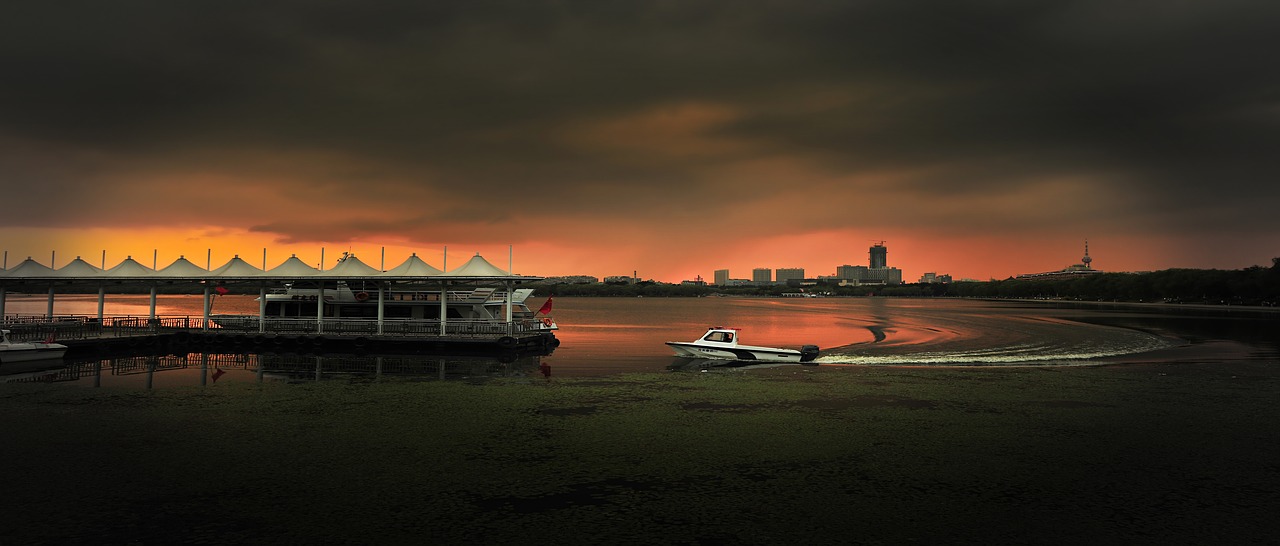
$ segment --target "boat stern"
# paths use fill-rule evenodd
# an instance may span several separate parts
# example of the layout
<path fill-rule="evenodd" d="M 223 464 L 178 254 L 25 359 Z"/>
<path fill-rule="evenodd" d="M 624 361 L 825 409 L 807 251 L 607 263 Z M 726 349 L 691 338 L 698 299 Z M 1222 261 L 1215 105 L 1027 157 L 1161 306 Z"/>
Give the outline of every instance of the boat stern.
<path fill-rule="evenodd" d="M 800 351 L 800 362 L 811 362 L 818 356 L 820 351 L 818 346 L 814 345 L 803 345 Z"/>

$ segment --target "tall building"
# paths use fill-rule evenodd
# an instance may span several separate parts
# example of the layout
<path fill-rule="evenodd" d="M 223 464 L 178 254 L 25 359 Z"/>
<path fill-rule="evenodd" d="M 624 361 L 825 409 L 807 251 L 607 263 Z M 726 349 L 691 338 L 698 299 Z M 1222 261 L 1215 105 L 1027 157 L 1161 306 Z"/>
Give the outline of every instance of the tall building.
<path fill-rule="evenodd" d="M 729 269 L 723 269 L 721 270 L 714 270 L 714 284 L 720 286 L 727 286 L 729 283 Z"/>
<path fill-rule="evenodd" d="M 869 252 L 869 266 L 863 266 L 843 265 L 836 268 L 836 277 L 842 281 L 851 281 L 855 284 L 879 284 L 896 285 L 902 283 L 902 270 L 887 266 L 887 248 L 882 241 L 870 247 Z"/>
<path fill-rule="evenodd" d="M 756 283 L 769 283 L 773 281 L 772 275 L 773 273 L 772 269 L 768 268 L 754 268 L 752 274 L 752 281 Z"/>
<path fill-rule="evenodd" d="M 869 267 L 872 269 L 882 269 L 887 268 L 887 247 L 884 246 L 884 240 L 872 246 L 869 250 L 870 254 L 870 260 Z"/>
<path fill-rule="evenodd" d="M 803 280 L 805 277 L 803 268 L 778 268 L 775 272 L 776 281 L 779 283 L 784 283 L 790 280 Z"/>

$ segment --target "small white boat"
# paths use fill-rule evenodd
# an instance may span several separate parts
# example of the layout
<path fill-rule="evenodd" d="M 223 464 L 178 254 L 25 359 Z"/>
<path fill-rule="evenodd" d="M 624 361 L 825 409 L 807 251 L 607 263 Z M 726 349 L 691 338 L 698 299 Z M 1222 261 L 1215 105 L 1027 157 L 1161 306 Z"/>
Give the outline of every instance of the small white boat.
<path fill-rule="evenodd" d="M 0 330 L 0 363 L 5 364 L 20 362 L 41 360 L 60 359 L 67 350 L 67 346 L 50 341 L 38 342 L 14 342 L 10 340 L 10 330 Z"/>
<path fill-rule="evenodd" d="M 678 357 L 707 358 L 750 361 L 788 362 L 810 362 L 818 356 L 819 348 L 815 345 L 805 345 L 799 350 L 743 345 L 739 344 L 740 337 L 737 328 L 710 327 L 705 335 L 699 339 L 691 342 L 666 342 L 675 352 Z"/>

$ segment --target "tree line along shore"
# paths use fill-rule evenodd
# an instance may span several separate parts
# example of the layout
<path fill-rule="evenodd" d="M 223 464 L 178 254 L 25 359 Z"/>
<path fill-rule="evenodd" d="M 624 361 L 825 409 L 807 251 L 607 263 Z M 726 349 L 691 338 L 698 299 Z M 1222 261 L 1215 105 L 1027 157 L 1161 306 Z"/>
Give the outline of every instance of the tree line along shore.
<path fill-rule="evenodd" d="M 691 297 L 721 295 L 756 296 L 781 296 L 801 290 L 807 293 L 826 296 L 949 297 L 1033 299 L 1041 298 L 1089 301 L 1152 302 L 1196 304 L 1275 306 L 1280 300 L 1280 258 L 1274 258 L 1271 268 L 1256 266 L 1238 270 L 1171 269 L 1144 273 L 1102 273 L 1066 278 L 1005 279 L 976 282 L 969 281 L 925 284 L 841 286 L 835 282 L 819 282 L 801 287 L 778 285 L 717 286 L 713 285 L 674 285 L 647 281 L 631 284 L 562 284 L 540 285 L 535 295 L 636 297 Z"/>
<path fill-rule="evenodd" d="M 1134 302 L 1190 304 L 1276 306 L 1280 301 L 1280 258 L 1273 258 L 1271 267 L 1254 266 L 1238 270 L 1172 269 L 1138 273 L 1104 273 L 1062 278 L 1009 278 L 1001 280 L 884 285 L 842 286 L 836 281 L 819 281 L 801 286 L 779 285 L 752 285 L 732 286 L 673 284 L 651 281 L 628 283 L 566 283 L 538 281 L 524 285 L 535 288 L 534 297 L 560 296 L 583 297 L 681 297 L 736 296 L 779 297 L 801 291 L 807 294 L 836 297 L 946 297 Z M 157 286 L 159 294 L 189 294 L 200 288 L 189 283 L 173 283 Z M 150 293 L 148 285 L 122 285 L 107 288 L 110 294 Z M 259 286 L 247 284 L 227 284 L 230 294 L 257 295 Z M 97 293 L 97 286 L 74 285 L 57 288 L 58 293 Z M 10 294 L 20 292 L 11 287 Z"/>

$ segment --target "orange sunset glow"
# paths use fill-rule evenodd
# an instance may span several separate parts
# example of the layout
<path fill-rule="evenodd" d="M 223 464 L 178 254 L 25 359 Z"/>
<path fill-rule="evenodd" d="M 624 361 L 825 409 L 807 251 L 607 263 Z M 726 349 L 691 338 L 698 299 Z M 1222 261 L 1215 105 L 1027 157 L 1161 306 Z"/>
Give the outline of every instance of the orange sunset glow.
<path fill-rule="evenodd" d="M 791 5 L 751 1 L 739 3 L 436 3 L 218 7 L 175 5 L 140 13 L 98 2 L 73 3 L 79 25 L 66 25 L 67 6 L 32 5 L 9 17 L 1 62 L 9 76 L 0 88 L 0 244 L 10 268 L 28 257 L 55 267 L 77 257 L 110 267 L 127 257 L 163 267 L 180 257 L 215 268 L 235 256 L 271 268 L 293 254 L 314 266 L 350 251 L 372 266 L 394 267 L 414 252 L 436 267 L 458 265 L 474 254 L 525 275 L 625 275 L 674 283 L 728 268 L 733 278 L 749 278 L 752 268 L 804 268 L 808 276 L 831 275 L 839 265 L 866 265 L 868 246 L 881 240 L 908 283 L 928 271 L 981 280 L 1052 270 L 1079 262 L 1087 238 L 1094 266 L 1105 271 L 1250 267 L 1280 255 L 1278 164 L 1268 146 L 1280 132 L 1275 71 L 1258 65 L 1255 52 L 1272 50 L 1276 7 L 1237 2 L 1161 5 L 1158 26 L 1145 8 L 1100 2 L 1026 4 L 853 2 Z"/>

